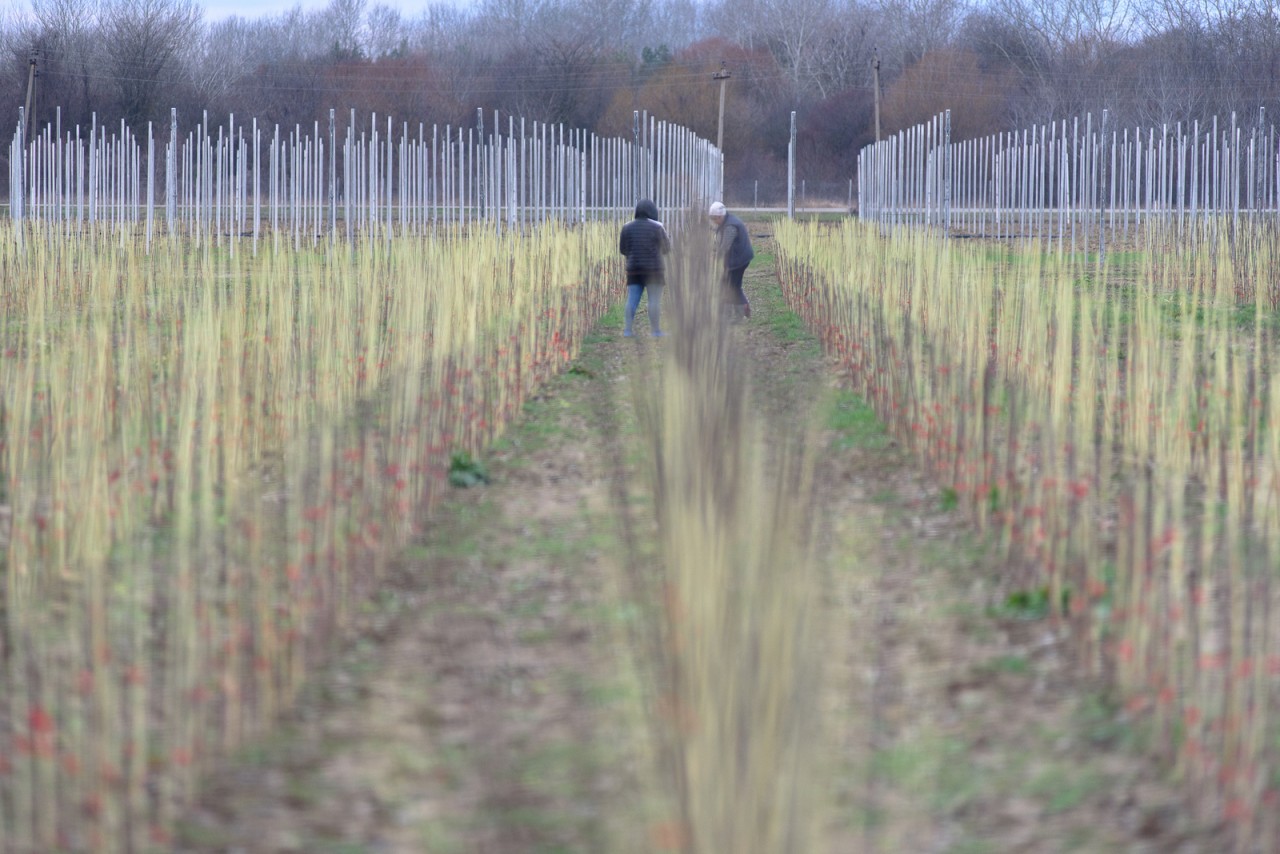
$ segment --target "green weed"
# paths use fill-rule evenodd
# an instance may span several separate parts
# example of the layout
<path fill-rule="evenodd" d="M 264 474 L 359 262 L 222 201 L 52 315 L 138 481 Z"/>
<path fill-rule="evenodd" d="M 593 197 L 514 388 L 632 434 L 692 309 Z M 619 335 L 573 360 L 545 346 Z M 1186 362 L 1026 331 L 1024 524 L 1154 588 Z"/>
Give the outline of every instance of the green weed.
<path fill-rule="evenodd" d="M 1001 618 L 1031 621 L 1044 619 L 1050 613 L 1050 593 L 1048 586 L 1012 591 L 1001 604 L 992 608 L 992 615 Z"/>
<path fill-rule="evenodd" d="M 467 451 L 458 451 L 451 455 L 448 479 L 452 486 L 460 488 L 466 488 L 489 483 L 490 477 L 486 466 Z"/>
<path fill-rule="evenodd" d="M 957 509 L 959 505 L 959 495 L 957 490 L 952 487 L 945 487 L 940 490 L 939 499 L 939 503 L 940 507 L 943 512 L 949 512 Z"/>

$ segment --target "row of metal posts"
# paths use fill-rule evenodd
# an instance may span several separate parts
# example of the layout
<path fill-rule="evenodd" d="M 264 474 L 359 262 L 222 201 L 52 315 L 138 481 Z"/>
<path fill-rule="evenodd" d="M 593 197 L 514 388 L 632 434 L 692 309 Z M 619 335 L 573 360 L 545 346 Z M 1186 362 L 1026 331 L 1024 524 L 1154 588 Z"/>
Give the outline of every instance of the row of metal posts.
<path fill-rule="evenodd" d="M 927 122 L 902 131 L 881 142 L 865 147 L 859 155 L 857 166 L 860 216 L 889 226 L 910 224 L 950 226 L 955 150 L 950 143 L 950 110 Z"/>
<path fill-rule="evenodd" d="M 955 143 L 949 141 L 949 112 L 863 149 L 858 159 L 859 215 L 888 225 L 907 224 L 941 226 L 950 231 L 1000 239 L 1020 236 L 1075 241 L 1103 240 L 1103 232 L 1128 235 L 1139 225 L 1154 225 L 1181 233 L 1205 216 L 1235 226 L 1241 217 L 1276 211 L 1280 193 L 1280 140 L 1260 109 L 1255 125 L 1242 129 L 1233 113 L 1229 127 L 1221 128 L 1217 119 L 1203 129 L 1200 123 L 1152 128 L 1114 129 L 1106 110 L 1096 124 L 1093 115 Z"/>
<path fill-rule="evenodd" d="M 195 130 L 179 138 L 176 111 L 171 111 L 168 143 L 163 150 L 164 173 L 159 173 L 153 127 L 142 142 L 123 124 L 115 136 L 95 121 L 84 141 L 79 126 L 63 135 L 59 122 L 23 146 L 23 114 L 10 149 L 10 217 L 16 221 L 60 222 L 67 229 L 106 224 L 125 241 L 143 221 L 148 248 L 155 232 L 157 199 L 163 199 L 164 231 L 216 243 L 251 238 L 254 251 L 268 226 L 274 242 L 285 238 L 297 246 L 360 236 L 421 235 L 445 225 L 521 228 L 553 220 L 570 223 L 625 216 L 640 198 L 652 198 L 672 219 L 721 196 L 721 152 L 685 128 L 635 113 L 632 139 L 606 138 L 584 131 L 508 117 L 505 135 L 497 112 L 486 134 L 481 112 L 476 127 L 430 126 L 400 122 L 398 140 L 392 118 L 372 116 L 368 127 L 357 127 L 355 109 L 339 145 L 335 111 L 330 111 L 327 135 L 316 121 L 310 129 L 272 127 L 268 138 L 256 120 L 211 128 L 206 113 Z"/>

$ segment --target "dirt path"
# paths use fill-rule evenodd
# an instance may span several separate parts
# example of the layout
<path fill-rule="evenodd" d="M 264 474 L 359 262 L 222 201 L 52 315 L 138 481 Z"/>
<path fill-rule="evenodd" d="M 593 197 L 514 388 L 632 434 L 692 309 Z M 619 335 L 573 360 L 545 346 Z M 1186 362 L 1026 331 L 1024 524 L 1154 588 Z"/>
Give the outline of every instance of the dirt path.
<path fill-rule="evenodd" d="M 636 471 L 644 453 L 631 407 L 630 375 L 651 363 L 660 341 L 621 338 L 618 314 L 607 317 L 575 366 L 529 405 L 525 419 L 488 457 L 493 484 L 457 494 L 398 563 L 386 591 L 366 608 L 357 637 L 313 684 L 278 734 L 214 774 L 181 829 L 183 851 L 590 852 L 668 850 L 677 844 L 654 819 L 642 694 L 627 638 L 638 613 L 620 589 L 623 544 L 650 550 L 652 517 Z M 819 543 L 829 610 L 822 739 L 827 849 L 834 852 L 1214 851 L 1214 829 L 1196 826 L 1156 769 L 1138 758 L 1142 732 L 1069 666 L 1065 644 L 1037 614 L 1001 607 L 1008 597 L 983 545 L 853 396 L 843 391 L 814 344 L 783 304 L 774 275 L 768 225 L 751 224 L 760 254 L 747 279 L 755 316 L 732 333 L 744 338 L 756 399 L 773 420 L 796 426 L 820 411 L 824 426 L 818 471 Z M 601 412 L 616 423 L 616 445 L 603 440 Z M 618 454 L 629 476 L 617 482 Z"/>

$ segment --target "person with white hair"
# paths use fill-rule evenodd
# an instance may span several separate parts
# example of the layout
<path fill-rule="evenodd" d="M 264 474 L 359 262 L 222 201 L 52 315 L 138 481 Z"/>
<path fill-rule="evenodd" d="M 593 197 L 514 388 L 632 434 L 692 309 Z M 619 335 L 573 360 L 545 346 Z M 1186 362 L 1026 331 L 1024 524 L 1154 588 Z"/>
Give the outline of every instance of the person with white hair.
<path fill-rule="evenodd" d="M 728 212 L 724 204 L 718 201 L 710 205 L 709 216 L 715 227 L 715 252 L 722 265 L 723 302 L 735 320 L 751 317 L 751 307 L 743 289 L 744 273 L 755 255 L 746 226 L 739 218 Z"/>

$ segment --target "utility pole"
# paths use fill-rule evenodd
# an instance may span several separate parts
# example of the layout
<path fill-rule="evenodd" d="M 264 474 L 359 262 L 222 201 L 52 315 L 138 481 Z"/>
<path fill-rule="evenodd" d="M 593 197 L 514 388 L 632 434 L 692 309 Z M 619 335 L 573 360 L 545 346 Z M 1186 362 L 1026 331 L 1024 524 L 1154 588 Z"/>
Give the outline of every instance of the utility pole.
<path fill-rule="evenodd" d="M 874 105 L 875 141 L 879 142 L 881 138 L 880 101 L 881 94 L 880 79 L 880 59 L 876 49 L 872 65 L 873 71 Z"/>
<path fill-rule="evenodd" d="M 723 136 L 724 115 L 726 84 L 731 75 L 722 60 L 720 69 L 713 74 L 713 80 L 718 80 L 720 84 L 718 119 L 717 141 L 716 146 L 720 161 L 720 173 L 719 178 L 721 196 L 723 196 L 724 188 L 724 169 Z"/>
<path fill-rule="evenodd" d="M 722 60 L 720 69 L 713 74 L 713 80 L 720 80 L 719 107 L 717 141 L 717 149 L 722 150 L 725 100 L 726 86 L 727 82 L 731 75 Z"/>
<path fill-rule="evenodd" d="M 30 56 L 29 65 L 29 72 L 25 105 L 25 111 L 26 120 L 25 125 L 27 133 L 24 136 L 24 145 L 28 142 L 32 120 L 32 108 L 34 87 L 37 74 L 37 53 L 33 50 Z"/>

